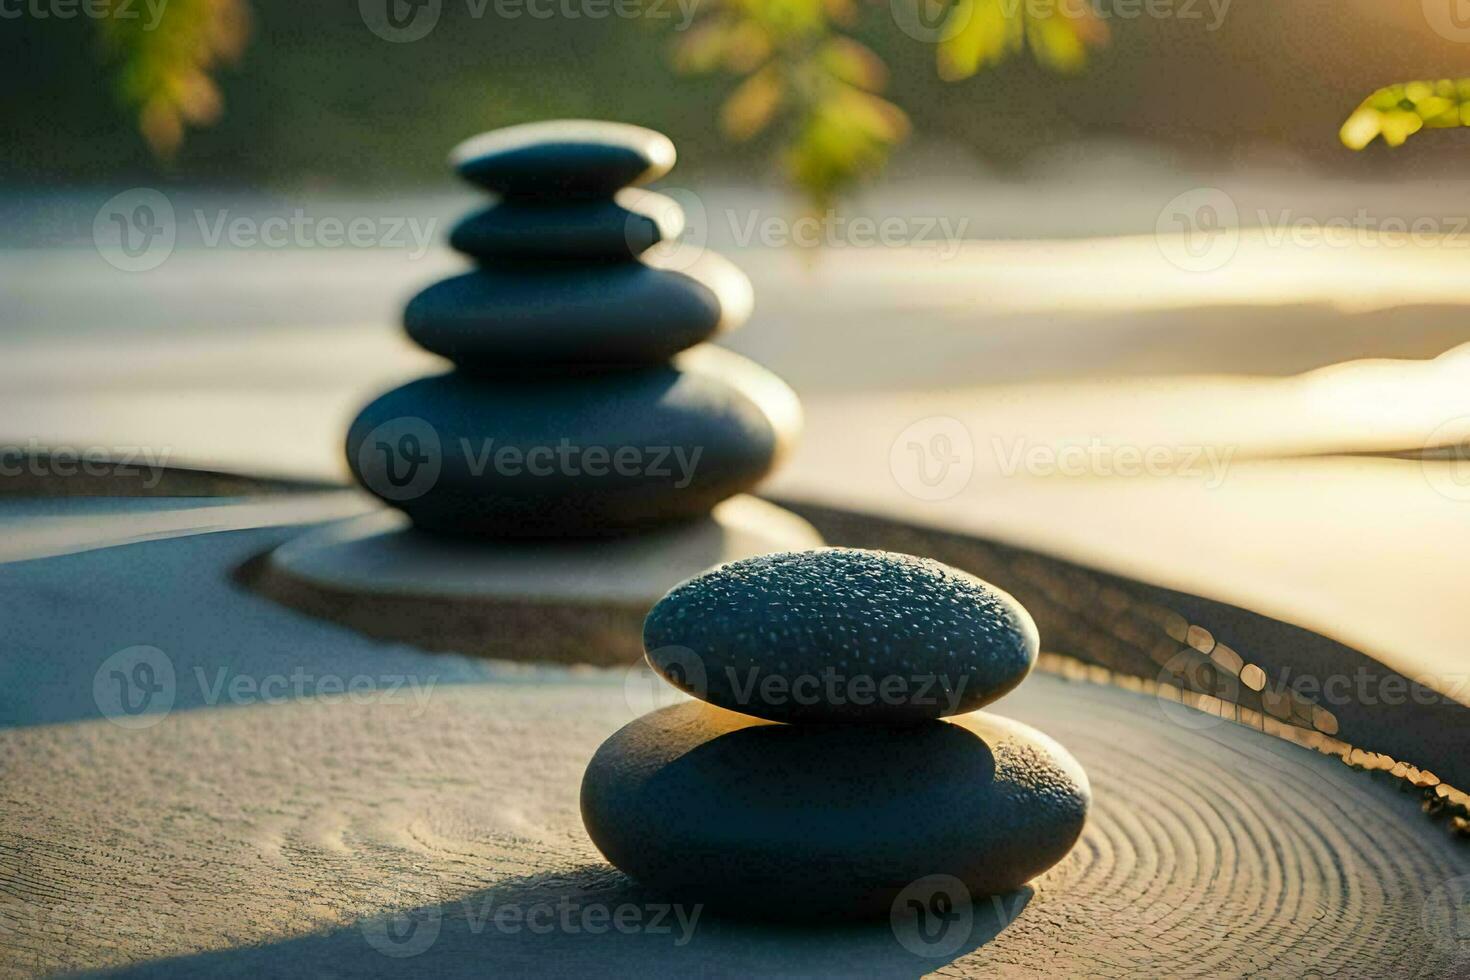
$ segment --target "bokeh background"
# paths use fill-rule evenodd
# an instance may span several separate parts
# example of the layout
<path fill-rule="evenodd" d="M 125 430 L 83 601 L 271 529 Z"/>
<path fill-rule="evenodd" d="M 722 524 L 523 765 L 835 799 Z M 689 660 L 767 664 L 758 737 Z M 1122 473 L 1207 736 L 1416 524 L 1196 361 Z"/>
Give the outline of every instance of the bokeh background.
<path fill-rule="evenodd" d="M 779 125 L 747 142 L 734 143 L 721 134 L 716 110 L 737 82 L 728 75 L 691 76 L 674 71 L 672 51 L 682 16 L 672 0 L 667 18 L 503 18 L 493 3 L 477 18 L 466 0 L 445 0 L 436 29 L 413 43 L 390 44 L 368 30 L 356 3 L 309 0 L 251 0 L 252 36 L 240 60 L 217 71 L 224 113 L 215 125 L 192 130 L 172 162 L 156 161 L 117 94 L 116 77 L 94 23 L 83 17 L 9 17 L 0 27 L 0 119 L 7 139 L 0 174 L 8 189 L 137 183 L 280 190 L 366 190 L 447 182 L 443 152 L 466 135 L 500 125 L 550 116 L 606 117 L 641 122 L 669 133 L 681 149 L 680 180 L 781 181 L 772 153 L 784 136 Z M 892 71 L 886 95 L 909 114 L 914 134 L 891 159 L 893 176 L 1032 176 L 1070 167 L 1162 166 L 1210 172 L 1261 168 L 1374 179 L 1431 178 L 1463 172 L 1466 143 L 1451 136 L 1422 137 L 1405 150 L 1349 154 L 1337 140 L 1338 126 L 1366 94 L 1389 82 L 1470 74 L 1470 32 L 1436 31 L 1436 0 L 1232 0 L 1173 0 L 1157 18 L 1135 0 L 1106 1 L 1111 38 L 1078 74 L 1051 73 L 1023 54 L 957 83 L 937 77 L 934 47 L 898 29 L 888 3 L 859 0 L 848 32 L 873 49 Z"/>
<path fill-rule="evenodd" d="M 1390 82 L 1470 76 L 1470 22 L 1455 19 L 1459 0 L 1095 0 L 1111 35 L 1077 71 L 1055 71 L 1024 50 L 955 82 L 940 77 L 937 47 L 901 30 L 890 3 L 867 0 L 706 0 L 766 20 L 847 5 L 843 28 L 888 66 L 882 92 L 911 122 L 884 172 L 837 200 L 841 215 L 898 220 L 902 241 L 860 246 L 846 225 L 813 248 L 740 232 L 753 224 L 786 232 L 811 201 L 791 186 L 779 152 L 794 137 L 784 117 L 742 143 L 721 124 L 741 72 L 689 76 L 674 65 L 678 18 L 502 17 L 493 0 L 477 18 L 466 0 L 444 0 L 435 29 L 412 43 L 389 43 L 371 29 L 360 4 L 250 0 L 251 38 L 236 62 L 211 67 L 222 111 L 211 125 L 191 126 L 171 158 L 151 150 L 96 21 L 42 16 L 70 0 L 0 0 L 0 105 L 7 142 L 1 172 L 0 446 L 153 446 L 177 464 L 296 478 L 343 480 L 342 432 L 373 393 L 444 366 L 403 338 L 401 310 L 415 291 L 466 266 L 444 243 L 452 222 L 485 200 L 447 170 L 445 155 L 462 138 L 497 126 L 552 116 L 606 117 L 651 125 L 675 139 L 681 162 L 659 189 L 675 192 L 691 218 L 694 245 L 726 252 L 754 282 L 756 314 L 721 342 L 786 377 L 805 401 L 808 435 L 768 487 L 772 493 L 883 513 L 1049 551 L 1110 571 L 1237 603 L 1324 632 L 1416 671 L 1464 659 L 1457 556 L 1468 548 L 1470 392 L 1470 131 L 1444 128 L 1352 153 L 1338 131 L 1366 96 Z M 1014 467 L 1015 453 L 1162 449 L 1178 466 L 1156 479 Z M 962 433 L 963 486 L 941 501 L 915 491 L 902 446 L 938 444 L 955 424 Z M 148 240 L 143 263 L 117 248 L 115 218 L 167 225 L 177 236 Z M 300 217 L 306 238 L 274 244 L 213 236 L 227 221 L 253 232 Z M 323 225 L 359 220 L 373 232 L 364 247 L 327 239 Z M 1195 466 L 1205 449 L 1230 454 L 1226 475 Z M 241 0 L 168 0 L 171 11 L 209 10 Z"/>

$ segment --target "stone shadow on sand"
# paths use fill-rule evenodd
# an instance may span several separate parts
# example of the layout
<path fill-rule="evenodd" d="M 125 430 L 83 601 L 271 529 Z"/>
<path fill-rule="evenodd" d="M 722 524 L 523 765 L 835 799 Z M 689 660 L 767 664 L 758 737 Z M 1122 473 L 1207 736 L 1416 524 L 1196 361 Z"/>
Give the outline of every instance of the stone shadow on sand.
<path fill-rule="evenodd" d="M 966 936 L 931 929 L 924 940 L 886 921 L 837 925 L 786 925 L 735 919 L 692 906 L 675 907 L 607 866 L 584 866 L 561 873 L 523 876 L 450 900 L 361 919 L 348 926 L 268 943 L 157 960 L 88 975 L 137 978 L 215 976 L 259 977 L 284 975 L 375 977 L 400 976 L 470 977 L 538 975 L 619 977 L 793 975 L 808 977 L 920 977 L 989 943 L 1023 912 L 1033 893 L 1029 887 L 1001 899 L 976 902 Z"/>

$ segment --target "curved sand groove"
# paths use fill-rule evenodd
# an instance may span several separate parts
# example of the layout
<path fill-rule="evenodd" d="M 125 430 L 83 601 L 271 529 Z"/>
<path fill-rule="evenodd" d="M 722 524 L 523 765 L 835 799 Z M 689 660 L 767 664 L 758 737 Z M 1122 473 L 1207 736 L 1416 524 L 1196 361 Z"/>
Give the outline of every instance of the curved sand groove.
<path fill-rule="evenodd" d="M 899 945 L 886 923 L 850 929 L 791 931 L 702 917 L 683 947 L 671 935 L 506 932 L 485 914 L 504 905 L 657 903 L 603 864 L 581 830 L 576 801 L 581 769 L 601 739 L 633 716 L 617 672 L 532 685 L 439 687 L 424 705 L 326 700 L 172 714 L 146 730 L 123 730 L 103 720 L 0 732 L 6 771 L 0 785 L 0 888 L 8 928 L 0 933 L 0 960 L 13 972 L 139 964 L 185 976 L 205 969 L 257 974 L 281 969 L 483 975 L 535 965 L 550 971 L 600 968 L 614 976 L 741 968 L 839 975 L 943 972 L 947 975 L 1454 976 L 1454 956 L 1470 953 L 1423 905 L 1436 886 L 1470 872 L 1470 850 L 1443 834 L 1425 834 L 1413 798 L 1321 755 L 1238 726 L 1181 727 L 1149 696 L 1039 674 L 999 705 L 1001 710 L 1045 730 L 1074 751 L 1088 769 L 1096 802 L 1084 836 L 1070 856 L 1021 894 L 980 902 L 974 933 L 956 958 L 925 960 Z M 413 960 L 383 954 L 377 914 L 402 909 L 438 930 L 434 942 Z"/>
<path fill-rule="evenodd" d="M 1126 676 L 1184 691 L 1193 705 L 1335 754 L 1346 755 L 1355 747 L 1388 756 L 1371 762 L 1432 787 L 1444 781 L 1463 790 L 1470 782 L 1470 712 L 1460 674 L 1445 674 L 1431 687 L 1330 638 L 1220 602 L 1112 576 L 1038 553 L 877 517 L 793 502 L 787 507 L 808 520 L 833 544 L 867 546 L 932 556 L 987 578 L 1016 595 L 1035 617 L 1048 646 L 1069 656 Z M 606 666 L 638 657 L 640 624 L 648 602 L 557 605 L 550 591 L 546 601 L 503 601 L 468 592 L 457 596 L 409 596 L 401 583 L 389 583 L 382 594 L 359 596 L 291 574 L 290 562 L 275 558 L 249 567 L 243 580 L 281 603 L 364 632 L 430 649 L 455 650 L 497 657 Z M 1470 799 L 1455 790 L 1455 828 L 1470 836 Z M 573 588 L 588 595 L 603 587 L 590 580 Z M 277 552 L 285 555 L 299 543 L 294 541 Z"/>
<path fill-rule="evenodd" d="M 620 538 L 526 544 L 451 541 L 414 532 L 403 514 L 381 510 L 300 535 L 241 569 L 238 578 L 254 590 L 290 608 L 343 625 L 380 640 L 409 642 L 420 648 L 512 660 L 621 666 L 642 656 L 641 625 L 649 607 L 674 585 L 715 565 L 768 552 L 821 547 L 822 539 L 805 521 L 759 498 L 741 494 L 718 503 L 707 518 Z"/>
<path fill-rule="evenodd" d="M 1014 595 L 1035 617 L 1046 648 L 1120 676 L 1181 689 L 1210 712 L 1343 756 L 1355 748 L 1392 757 L 1362 761 L 1380 767 L 1403 763 L 1395 771 L 1433 787 L 1444 781 L 1463 791 L 1470 782 L 1470 690 L 1461 671 L 1418 680 L 1329 637 L 1228 604 L 1115 576 L 1036 552 L 974 537 L 831 508 L 787 502 L 785 506 L 809 520 L 829 542 L 929 555 L 988 579 Z M 1456 806 L 1464 810 L 1465 799 L 1458 793 Z M 1459 826 L 1470 829 L 1462 811 Z"/>
<path fill-rule="evenodd" d="M 829 974 L 1069 975 L 1458 976 L 1470 967 L 1446 905 L 1470 894 L 1470 849 L 1423 820 L 1415 797 L 1295 745 L 1137 693 L 1038 675 L 996 707 L 1058 738 L 1087 766 L 1096 799 L 1089 827 L 1071 856 L 1021 894 L 981 903 L 969 939 L 952 957 L 926 960 L 899 944 L 888 926 L 801 932 L 702 919 L 683 947 L 671 935 L 498 930 L 486 909 L 567 903 L 586 908 L 657 904 L 600 861 L 581 829 L 575 801 L 582 768 L 602 739 L 632 718 L 620 673 L 544 670 L 518 676 L 469 672 L 467 662 L 374 643 L 227 587 L 227 569 L 288 533 L 270 528 L 159 541 L 6 566 L 9 593 L 35 609 L 14 609 L 20 658 L 37 681 L 43 660 L 68 665 L 50 684 L 79 682 L 82 702 L 91 696 L 88 657 L 126 635 L 166 647 L 180 674 L 178 709 L 151 727 L 128 731 L 102 719 L 0 731 L 0 973 L 146 964 L 150 972 L 272 974 L 291 968 L 330 973 L 512 974 L 534 969 L 644 976 L 705 971 Z M 1050 648 L 1103 661 L 1139 653 L 1108 581 L 1075 589 L 1065 568 L 970 540 L 967 560 L 945 536 L 929 533 L 915 548 L 1029 587 Z M 348 698 L 211 710 L 184 696 L 196 669 L 222 663 L 256 676 L 302 664 L 319 672 L 396 672 L 444 679 L 427 697 L 364 704 Z M 410 961 L 385 954 L 382 913 L 402 909 L 435 926 L 434 942 Z M 1211 621 L 1212 638 L 1240 652 L 1210 661 L 1245 673 L 1246 660 L 1301 653 L 1240 643 Z M 1155 625 L 1181 649 L 1219 653 L 1188 628 L 1209 621 L 1207 616 Z M 63 600 L 94 611 L 85 626 L 47 612 Z M 495 682 L 450 688 L 450 677 Z"/>

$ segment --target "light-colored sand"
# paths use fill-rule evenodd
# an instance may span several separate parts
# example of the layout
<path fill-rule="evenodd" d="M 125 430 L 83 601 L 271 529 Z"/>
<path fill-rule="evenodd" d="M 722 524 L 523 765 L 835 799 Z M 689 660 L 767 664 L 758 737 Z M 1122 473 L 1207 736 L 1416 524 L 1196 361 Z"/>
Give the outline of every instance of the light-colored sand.
<path fill-rule="evenodd" d="M 701 521 L 619 538 L 545 542 L 458 541 L 415 532 L 402 514 L 382 509 L 355 519 L 328 524 L 285 543 L 240 575 L 241 583 L 295 610 L 358 630 L 367 636 L 426 649 L 517 661 L 605 666 L 626 664 L 642 657 L 642 622 L 649 608 L 675 585 L 717 564 L 768 553 L 821 547 L 824 539 L 808 522 L 787 510 L 747 494 L 722 501 Z"/>
<path fill-rule="evenodd" d="M 518 667 L 387 645 L 287 610 L 231 584 L 229 569 L 294 533 L 276 526 L 112 546 L 104 525 L 101 548 L 0 566 L 10 650 L 0 674 L 0 718 L 14 727 L 0 733 L 0 968 L 14 974 L 137 964 L 144 975 L 393 974 L 586 973 L 644 977 L 705 972 L 822 975 L 1088 975 L 1449 976 L 1466 950 L 1455 931 L 1470 852 L 1418 813 L 1417 798 L 1327 757 L 1144 695 L 1037 675 L 996 707 L 1046 731 L 1079 755 L 1094 785 L 1095 813 L 1077 850 L 1024 895 L 982 905 L 959 952 L 932 960 L 916 956 L 885 926 L 817 931 L 759 928 L 703 919 L 683 946 L 677 933 L 590 934 L 579 927 L 586 909 L 629 907 L 650 918 L 660 899 L 640 893 L 600 862 L 580 829 L 575 800 L 581 769 L 602 737 L 674 693 L 641 673 Z M 159 689 L 144 715 L 127 715 L 110 697 L 120 654 L 142 645 Z M 495 925 L 495 910 L 551 907 L 578 917 L 548 933 Z"/>
<path fill-rule="evenodd" d="M 1470 870 L 1470 854 L 1440 833 L 1426 833 L 1412 799 L 1330 760 L 1229 724 L 1194 732 L 1173 724 L 1144 696 L 1039 676 L 1003 702 L 1004 710 L 1047 731 L 1074 751 L 1089 771 L 1095 811 L 1075 852 L 1021 894 L 983 903 L 960 952 L 930 960 L 905 949 L 888 926 L 808 930 L 745 926 L 702 913 L 685 944 L 680 931 L 590 934 L 580 927 L 587 908 L 635 907 L 648 922 L 659 899 L 639 892 L 603 864 L 580 828 L 575 801 L 581 770 L 600 740 L 633 716 L 616 675 L 606 681 L 439 688 L 422 704 L 335 701 L 178 712 L 151 728 L 130 732 L 103 721 L 0 732 L 7 762 L 0 797 L 3 962 L 10 973 L 139 964 L 139 975 L 498 975 L 717 975 L 910 976 L 937 971 L 956 976 L 1452 976 L 1452 956 L 1464 954 L 1436 889 Z M 503 907 L 571 907 L 572 925 L 541 934 L 493 918 Z"/>
<path fill-rule="evenodd" d="M 50 557 L 150 540 L 261 527 L 274 524 L 289 525 L 352 518 L 373 507 L 367 496 L 341 491 L 328 491 L 317 494 L 295 496 L 286 502 L 264 498 L 216 498 L 148 500 L 107 500 L 90 507 L 84 502 L 49 499 L 42 508 L 34 500 L 10 500 L 0 507 L 0 563 Z"/>
<path fill-rule="evenodd" d="M 625 538 L 498 547 L 494 543 L 453 541 L 415 534 L 402 513 L 383 510 L 294 539 L 271 553 L 271 570 L 291 580 L 369 598 L 378 595 L 454 598 L 631 603 L 649 607 L 673 586 L 713 566 L 775 551 L 800 550 L 822 546 L 822 539 L 807 522 L 765 501 L 743 494 L 720 503 L 708 519 L 694 525 Z"/>
<path fill-rule="evenodd" d="M 1139 695 L 1036 677 L 1000 707 L 1058 737 L 1088 766 L 1097 800 L 1085 840 L 1024 902 L 983 910 L 968 944 L 954 961 L 917 959 L 885 928 L 813 933 L 703 922 L 685 947 L 673 935 L 504 932 L 485 919 L 486 907 L 649 903 L 598 862 L 575 819 L 575 783 L 590 751 L 649 695 L 621 677 L 492 664 L 377 642 L 287 610 L 229 584 L 228 570 L 338 507 L 292 515 L 252 503 L 182 507 L 74 503 L 51 514 L 0 502 L 11 549 L 0 569 L 0 606 L 10 646 L 0 661 L 0 723 L 0 777 L 0 964 L 13 973 L 146 962 L 147 972 L 515 974 L 533 969 L 643 976 L 708 972 L 840 974 L 1399 976 L 1463 975 L 1467 852 L 1417 814 L 1416 800 L 1337 763 L 1225 723 L 1200 730 Z M 1470 530 L 1454 464 L 1341 456 L 1312 460 L 1283 454 L 1417 448 L 1469 410 L 1464 357 L 1290 375 L 1352 358 L 1430 358 L 1470 339 L 1470 287 L 1458 244 L 1301 249 L 1246 234 L 1234 261 L 1210 273 L 1172 267 L 1153 238 L 967 244 L 954 258 L 880 249 L 834 256 L 814 269 L 793 254 L 751 250 L 737 257 L 757 285 L 757 316 L 729 342 L 785 375 L 807 400 L 806 439 L 771 489 L 1042 547 L 1108 569 L 1227 600 L 1328 632 L 1435 686 L 1452 684 L 1465 667 L 1461 586 Z M 129 276 L 84 249 L 4 254 L 18 301 L 0 347 L 0 445 L 149 450 L 155 458 L 275 476 L 338 477 L 345 421 L 373 391 L 436 366 L 396 335 L 397 312 L 412 289 L 458 266 L 446 253 L 180 251 L 155 272 Z M 154 646 L 173 668 L 172 712 L 152 727 L 125 729 L 100 716 L 114 653 Z M 1138 478 L 1008 472 L 1012 451 L 1087 446 L 1094 437 L 1106 448 L 1168 449 L 1170 475 Z M 935 418 L 958 419 L 970 474 L 953 496 L 933 501 L 917 465 L 938 462 Z M 357 676 L 398 703 L 308 700 Z M 1222 480 L 1185 472 L 1184 455 L 1233 451 Z M 435 940 L 415 959 L 393 958 L 394 938 Z M 364 916 L 417 909 L 418 932 Z M 1181 187 L 1161 185 L 1140 213 L 1156 214 Z"/>

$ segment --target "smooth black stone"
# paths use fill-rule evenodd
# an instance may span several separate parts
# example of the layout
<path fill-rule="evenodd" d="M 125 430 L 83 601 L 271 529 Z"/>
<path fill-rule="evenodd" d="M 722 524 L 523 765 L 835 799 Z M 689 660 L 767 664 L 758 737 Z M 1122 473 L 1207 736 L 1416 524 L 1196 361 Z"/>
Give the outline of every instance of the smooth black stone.
<path fill-rule="evenodd" d="M 459 536 L 547 538 L 609 535 L 705 515 L 717 502 L 748 489 L 764 477 L 796 435 L 800 417 L 795 395 L 776 376 L 730 352 L 705 347 L 659 367 L 586 377 L 494 381 L 457 372 L 415 381 L 382 395 L 363 409 L 350 428 L 346 446 L 348 464 L 363 487 L 408 514 L 418 528 Z"/>
<path fill-rule="evenodd" d="M 704 253 L 685 271 L 664 270 L 639 261 L 572 266 L 565 263 L 489 266 L 430 285 L 408 302 L 404 322 L 410 338 L 419 345 L 476 371 L 502 373 L 524 368 L 648 365 L 658 363 L 744 321 L 752 305 L 750 283 L 737 268 L 713 253 Z"/>
<path fill-rule="evenodd" d="M 613 260 L 634 258 L 660 242 L 675 240 L 683 229 L 683 213 L 676 202 L 664 196 L 630 189 L 619 192 L 615 200 L 582 201 L 560 204 L 507 200 L 466 217 L 450 232 L 449 243 L 456 250 L 482 260 Z"/>
<path fill-rule="evenodd" d="M 1080 835 L 1091 796 L 1086 776 L 1074 759 L 1051 739 L 1017 722 L 982 713 L 905 727 L 785 725 L 765 722 L 697 702 L 687 702 L 644 715 L 615 733 L 596 752 L 581 783 L 581 813 L 590 838 L 609 861 L 644 885 L 679 900 L 764 918 L 863 918 L 887 916 L 896 897 L 908 884 L 932 874 L 953 875 L 976 897 L 1010 892 L 1062 859 Z"/>
<path fill-rule="evenodd" d="M 622 187 L 658 179 L 673 167 L 676 153 L 668 137 L 649 129 L 628 124 L 586 120 L 555 120 L 508 127 L 475 136 L 458 145 L 451 153 L 451 163 L 462 177 L 484 188 L 507 197 L 580 199 L 607 198 Z"/>
<path fill-rule="evenodd" d="M 1026 610 L 1007 593 L 974 576 L 933 560 L 895 553 L 845 548 L 757 556 L 723 565 L 677 586 L 654 606 L 645 621 L 643 641 L 652 667 L 681 689 L 721 707 L 776 721 L 910 723 L 971 711 L 1015 688 L 1032 668 L 1040 646 L 1036 627 Z"/>

